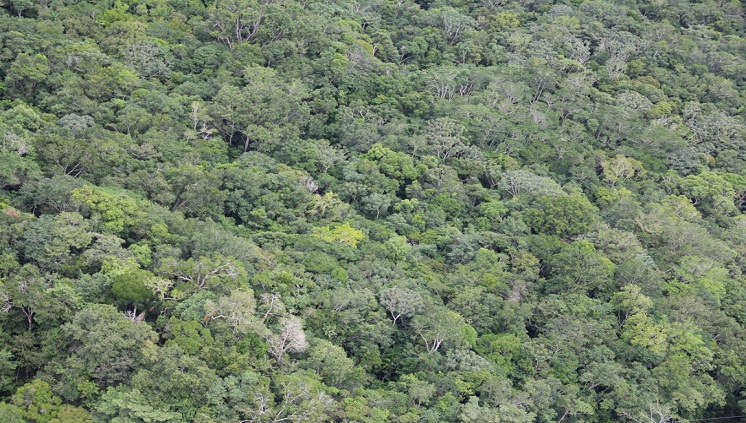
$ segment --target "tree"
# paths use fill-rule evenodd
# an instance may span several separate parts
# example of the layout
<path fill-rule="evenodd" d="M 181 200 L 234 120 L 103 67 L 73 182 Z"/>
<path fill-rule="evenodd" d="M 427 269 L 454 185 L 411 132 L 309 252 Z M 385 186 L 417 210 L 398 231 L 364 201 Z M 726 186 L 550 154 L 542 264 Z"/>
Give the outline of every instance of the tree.
<path fill-rule="evenodd" d="M 57 370 L 72 380 L 81 383 L 92 380 L 102 389 L 128 381 L 132 375 L 133 371 L 143 365 L 145 359 L 144 350 L 157 340 L 157 334 L 144 322 L 134 322 L 111 305 L 89 304 L 75 315 L 71 322 L 63 326 L 63 332 L 68 343 L 67 350 L 68 356 L 63 367 Z"/>
<path fill-rule="evenodd" d="M 576 385 L 568 385 L 562 384 L 558 379 L 551 377 L 544 379 L 529 379 L 526 383 L 525 390 L 531 397 L 532 403 L 529 407 L 536 415 L 539 420 L 546 422 L 553 421 L 562 422 L 579 414 L 593 415 L 593 408 L 589 403 L 578 397 L 579 389 Z"/>
<path fill-rule="evenodd" d="M 405 394 L 408 399 L 409 405 L 419 409 L 427 407 L 433 404 L 437 390 L 436 386 L 424 379 L 426 375 L 419 373 L 420 378 L 415 374 L 403 374 L 395 384 L 392 384 L 393 388 Z"/>
<path fill-rule="evenodd" d="M 279 319 L 277 332 L 270 335 L 267 340 L 270 354 L 277 360 L 277 363 L 281 365 L 285 363 L 285 355 L 288 353 L 296 353 L 305 351 L 309 347 L 303 327 L 303 320 L 296 316 L 286 316 Z"/>
<path fill-rule="evenodd" d="M 6 283 L 0 282 L 0 295 L 4 299 L 2 309 L 7 312 L 14 310 L 18 310 L 23 315 L 27 325 L 28 330 L 31 331 L 34 324 L 38 320 L 35 316 L 47 305 L 50 298 L 45 294 L 51 287 L 48 281 L 43 279 L 39 269 L 31 264 L 28 264 L 15 271 L 13 275 L 9 277 Z"/>
<path fill-rule="evenodd" d="M 151 406 L 153 410 L 161 410 L 170 413 L 175 413 L 178 419 L 193 419 L 201 412 L 210 413 L 212 409 L 222 404 L 223 391 L 221 381 L 213 369 L 198 357 L 186 354 L 175 343 L 149 352 L 148 360 L 133 376 L 129 385 L 135 390 L 141 392 L 146 399 L 146 404 Z"/>
<path fill-rule="evenodd" d="M 560 251 L 547 260 L 550 274 L 551 276 L 549 280 L 551 292 L 570 292 L 578 290 L 582 292 L 591 293 L 598 296 L 607 297 L 612 289 L 613 277 L 616 266 L 607 258 L 596 251 L 594 246 L 589 241 L 577 241 L 570 244 L 563 244 Z"/>
<path fill-rule="evenodd" d="M 209 30 L 211 35 L 232 49 L 236 48 L 238 43 L 248 41 L 255 37 L 265 20 L 266 8 L 268 3 L 260 3 L 254 0 L 218 0 L 212 6 L 210 12 L 210 18 L 208 22 L 210 26 Z"/>
<path fill-rule="evenodd" d="M 360 367 L 357 367 L 355 361 L 348 357 L 343 348 L 328 341 L 321 339 L 315 339 L 308 351 L 308 355 L 307 364 L 308 368 L 315 370 L 323 382 L 330 386 L 351 391 L 356 387 L 360 386 L 363 381 L 365 374 Z"/>
<path fill-rule="evenodd" d="M 386 214 L 391 205 L 392 201 L 391 197 L 387 195 L 378 193 L 371 193 L 362 200 L 365 209 L 375 213 L 375 219 L 378 219 L 382 213 Z"/>
<path fill-rule="evenodd" d="M 135 225 L 142 216 L 143 213 L 138 206 L 135 200 L 124 194 L 90 185 L 86 185 L 72 191 L 71 199 L 80 203 L 88 207 L 93 214 L 100 219 L 103 231 L 112 233 L 121 236 L 126 236 L 129 232 L 133 231 Z"/>
<path fill-rule="evenodd" d="M 379 292 L 379 301 L 384 308 L 389 312 L 393 320 L 393 324 L 396 325 L 398 320 L 402 317 L 411 318 L 425 306 L 422 296 L 418 292 L 398 286 L 390 287 Z"/>
<path fill-rule="evenodd" d="M 66 212 L 81 212 L 80 204 L 72 199 L 71 192 L 85 184 L 85 182 L 68 175 L 57 175 L 51 178 L 44 178 L 39 180 L 34 184 L 26 184 L 21 187 L 20 194 L 24 200 L 24 203 L 33 211 L 38 213 L 47 214 Z"/>
<path fill-rule="evenodd" d="M 23 183 L 37 175 L 38 169 L 33 162 L 16 153 L 0 151 L 0 180 L 0 189 L 15 189 L 25 184 Z"/>
<path fill-rule="evenodd" d="M 63 172 L 62 174 L 76 177 L 90 173 L 95 162 L 93 153 L 93 149 L 90 143 L 85 142 L 61 135 L 53 134 L 49 136 L 36 137 L 37 145 L 36 150 L 43 161 L 48 165 L 55 165 L 57 172 L 52 171 L 51 173 Z"/>
<path fill-rule="evenodd" d="M 460 421 L 467 423 L 474 422 L 497 423 L 503 422 L 499 413 L 487 406 L 480 406 L 478 397 L 472 396 L 466 404 L 462 404 L 461 407 Z"/>
<path fill-rule="evenodd" d="M 216 221 L 223 211 L 227 194 L 219 189 L 221 181 L 215 173 L 201 166 L 186 163 L 166 169 L 165 180 L 170 187 L 170 191 L 164 194 L 173 193 L 169 198 L 172 202 L 167 205 L 173 210 L 180 210 L 190 217 L 210 218 Z M 165 193 L 158 193 L 159 197 Z"/>
<path fill-rule="evenodd" d="M 7 404 L 4 402 L 0 402 L 0 413 L 3 417 L 7 423 L 26 423 L 26 420 L 24 420 L 22 409 L 16 406 L 11 404 Z"/>
<path fill-rule="evenodd" d="M 704 298 L 717 304 L 726 296 L 726 288 L 727 281 L 730 277 L 728 270 L 724 266 L 713 260 L 705 257 L 693 256 L 685 256 L 681 258 L 679 267 L 672 273 L 676 276 L 676 280 L 670 282 L 670 291 L 676 291 L 680 290 L 684 292 L 691 290 L 696 292 Z"/>
<path fill-rule="evenodd" d="M 561 187 L 551 178 L 539 176 L 531 172 L 524 170 L 511 170 L 502 173 L 500 180 L 497 185 L 499 189 L 511 196 L 515 196 L 519 194 L 525 193 L 537 195 L 561 195 L 563 192 Z"/>
<path fill-rule="evenodd" d="M 328 141 L 322 140 L 316 144 L 316 166 L 320 173 L 325 173 L 334 166 L 344 161 L 346 158 L 345 154 L 342 150 L 335 146 L 330 145 Z"/>
<path fill-rule="evenodd" d="M 660 403 L 660 401 L 656 401 L 653 405 L 653 403 L 649 404 L 647 410 L 641 410 L 636 413 L 628 411 L 621 411 L 620 414 L 625 417 L 636 423 L 666 423 L 677 417 L 670 405 Z"/>
<path fill-rule="evenodd" d="M 6 82 L 10 85 L 18 88 L 25 96 L 30 97 L 33 93 L 37 86 L 48 78 L 50 72 L 48 58 L 42 54 L 31 55 L 27 53 L 21 53 L 16 58 L 11 65 L 7 72 L 6 78 Z M 18 0 L 19 5 L 26 3 L 26 0 Z"/>
<path fill-rule="evenodd" d="M 230 257 L 225 257 L 219 254 L 215 254 L 211 257 L 188 258 L 185 262 L 172 257 L 166 257 L 156 271 L 160 275 L 170 277 L 173 282 L 163 294 L 174 299 L 181 299 L 196 292 L 206 289 L 210 289 L 217 292 L 226 292 L 246 278 L 244 267 Z"/>
<path fill-rule="evenodd" d="M 42 216 L 28 225 L 21 238 L 24 242 L 22 250 L 25 258 L 35 264 L 44 271 L 60 271 L 63 267 L 72 265 L 74 255 L 89 245 L 93 238 L 90 229 L 90 221 L 85 220 L 81 215 L 75 212 L 64 212 L 55 216 L 47 215 Z"/>
<path fill-rule="evenodd" d="M 146 396 L 138 390 L 125 387 L 120 387 L 114 388 L 110 387 L 102 396 L 100 401 L 97 405 L 94 415 L 101 418 L 124 422 L 170 422 L 182 417 L 179 413 L 168 411 L 167 405 L 161 404 L 162 408 L 154 407 Z"/>
<path fill-rule="evenodd" d="M 62 405 L 55 418 L 51 419 L 48 423 L 94 423 L 90 416 L 89 412 L 83 408 L 69 405 Z"/>
<path fill-rule="evenodd" d="M 425 137 L 430 152 L 442 160 L 446 161 L 451 158 L 460 156 L 468 149 L 463 138 L 464 127 L 451 119 L 447 118 L 441 118 L 429 122 L 428 130 Z"/>
<path fill-rule="evenodd" d="M 648 248 L 658 263 L 663 262 L 673 263 L 686 256 L 705 256 L 720 262 L 727 262 L 734 254 L 732 249 L 712 237 L 705 228 L 697 223 L 701 221 L 701 215 L 687 198 L 679 196 L 667 196 L 658 204 L 650 204 L 646 209 L 646 213 L 641 214 L 634 220 L 639 229 L 639 237 Z"/>
<path fill-rule="evenodd" d="M 266 335 L 267 331 L 262 322 L 256 315 L 256 303 L 252 289 L 235 289 L 226 297 L 222 297 L 216 302 L 211 300 L 207 300 L 204 305 L 206 317 L 204 318 L 211 320 L 221 319 L 226 321 L 231 329 L 234 335 L 244 335 L 250 332 L 254 332 L 261 335 Z"/>
<path fill-rule="evenodd" d="M 473 343 L 476 337 L 476 333 L 472 327 L 467 325 L 463 317 L 452 311 L 440 306 L 430 306 L 426 314 L 415 316 L 411 323 L 411 328 L 423 341 L 429 354 L 436 352 L 444 342 L 448 342 L 452 343 L 456 346 Z"/>
<path fill-rule="evenodd" d="M 267 152 L 283 149 L 285 143 L 298 137 L 308 111 L 302 101 L 306 96 L 306 91 L 299 81 L 288 83 L 279 78 L 275 70 L 258 66 L 251 66 L 244 69 L 244 81 L 246 85 L 242 88 L 225 84 L 216 95 L 209 110 L 215 124 L 230 145 L 239 144 L 245 153 L 251 146 L 258 151 Z"/>
<path fill-rule="evenodd" d="M 621 288 L 621 290 L 613 295 L 611 302 L 618 314 L 620 325 L 623 326 L 627 319 L 633 315 L 647 312 L 654 305 L 651 299 L 643 294 L 638 286 L 630 284 Z"/>
<path fill-rule="evenodd" d="M 440 16 L 442 27 L 446 35 L 449 45 L 454 44 L 459 39 L 461 34 L 465 31 L 473 28 L 476 26 L 476 22 L 470 17 L 462 14 L 457 10 L 451 7 L 445 7 L 439 10 L 437 9 L 433 11 L 439 14 Z"/>
<path fill-rule="evenodd" d="M 41 379 L 35 379 L 18 389 L 11 399 L 12 403 L 20 408 L 24 418 L 37 423 L 46 423 L 56 416 L 60 408 L 61 399 L 54 395 L 49 384 Z"/>
<path fill-rule="evenodd" d="M 279 423 L 284 421 L 307 422 L 325 422 L 332 421 L 332 413 L 336 405 L 334 399 L 324 391 L 324 386 L 312 371 L 298 371 L 285 375 L 279 375 L 276 379 L 277 390 L 275 395 L 271 395 L 266 392 L 259 392 L 253 406 L 242 413 L 245 421 L 261 423 Z"/>
<path fill-rule="evenodd" d="M 392 150 L 380 144 L 375 144 L 365 153 L 365 157 L 377 163 L 381 173 L 395 179 L 415 179 L 419 176 L 420 170 L 416 168 L 412 157 L 404 153 Z"/>
<path fill-rule="evenodd" d="M 609 185 L 613 186 L 620 183 L 626 182 L 627 180 L 640 177 L 644 171 L 642 164 L 638 161 L 619 154 L 612 159 L 601 159 L 600 165 L 603 169 L 603 173 Z"/>
<path fill-rule="evenodd" d="M 704 172 L 698 175 L 688 175 L 679 182 L 682 193 L 688 197 L 696 207 L 707 215 L 716 214 L 733 214 L 737 212 L 735 201 L 739 193 L 736 189 L 725 176 L 714 172 Z"/>
<path fill-rule="evenodd" d="M 349 222 L 345 222 L 344 224 L 335 224 L 320 228 L 314 228 L 312 234 L 315 237 L 331 243 L 346 244 L 354 248 L 358 246 L 356 245 L 366 237 L 363 232 L 350 226 Z"/>
<path fill-rule="evenodd" d="M 533 207 L 524 213 L 525 219 L 535 232 L 555 235 L 562 238 L 568 238 L 585 233 L 591 230 L 596 221 L 597 210 L 584 195 L 577 193 L 567 195 L 543 196 L 536 198 Z"/>
<path fill-rule="evenodd" d="M 139 269 L 135 269 L 122 274 L 115 277 L 111 288 L 114 295 L 126 306 L 133 306 L 131 313 L 136 317 L 138 308 L 142 309 L 146 308 L 148 304 L 154 297 L 154 293 L 146 282 L 156 276 L 150 272 Z"/>
<path fill-rule="evenodd" d="M 463 287 L 455 292 L 447 307 L 461 314 L 479 334 L 521 331 L 526 304 L 518 304 L 525 293 L 526 287 L 519 282 L 509 291 L 508 287 L 490 286 Z M 485 275 L 484 282 L 492 282 L 489 276 Z M 477 274 L 473 273 L 467 276 L 478 278 Z M 503 294 L 496 294 L 495 291 L 501 291 Z"/>
<path fill-rule="evenodd" d="M 173 58 L 167 48 L 154 40 L 146 40 L 126 45 L 124 52 L 124 56 L 128 63 L 144 78 L 164 77 L 167 76 L 171 69 Z"/>

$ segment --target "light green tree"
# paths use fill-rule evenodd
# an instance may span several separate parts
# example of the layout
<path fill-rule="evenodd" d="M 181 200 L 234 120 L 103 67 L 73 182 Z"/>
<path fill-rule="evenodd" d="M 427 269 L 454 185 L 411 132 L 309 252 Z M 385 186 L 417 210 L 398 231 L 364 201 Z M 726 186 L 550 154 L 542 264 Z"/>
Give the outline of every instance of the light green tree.
<path fill-rule="evenodd" d="M 360 230 L 352 227 L 348 221 L 343 224 L 335 224 L 319 228 L 314 228 L 311 234 L 315 237 L 331 243 L 346 244 L 352 247 L 357 247 L 358 243 L 364 239 L 365 237 L 364 233 Z"/>
<path fill-rule="evenodd" d="M 463 317 L 457 313 L 440 306 L 429 306 L 425 314 L 417 315 L 413 318 L 410 326 L 415 333 L 422 339 L 429 354 L 435 353 L 444 343 L 449 343 L 453 346 L 469 345 L 474 343 L 476 339 L 476 332 L 471 326 L 467 325 Z"/>
<path fill-rule="evenodd" d="M 40 423 L 46 423 L 56 416 L 60 409 L 61 399 L 53 393 L 49 384 L 41 379 L 35 379 L 19 388 L 11 398 L 12 403 L 20 408 L 24 418 L 30 421 Z"/>

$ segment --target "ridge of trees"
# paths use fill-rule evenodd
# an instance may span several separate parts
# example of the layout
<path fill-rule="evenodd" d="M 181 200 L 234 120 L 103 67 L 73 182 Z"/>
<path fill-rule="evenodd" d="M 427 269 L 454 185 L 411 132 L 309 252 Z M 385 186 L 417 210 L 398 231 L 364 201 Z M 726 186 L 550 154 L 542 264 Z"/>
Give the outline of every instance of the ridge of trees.
<path fill-rule="evenodd" d="M 115 0 L 0 0 L 0 420 L 11 422 L 255 422 L 681 422 L 746 414 L 746 218 L 743 213 L 746 197 L 746 10 L 740 1 L 544 1 L 343 0 L 332 2 L 284 0 Z"/>

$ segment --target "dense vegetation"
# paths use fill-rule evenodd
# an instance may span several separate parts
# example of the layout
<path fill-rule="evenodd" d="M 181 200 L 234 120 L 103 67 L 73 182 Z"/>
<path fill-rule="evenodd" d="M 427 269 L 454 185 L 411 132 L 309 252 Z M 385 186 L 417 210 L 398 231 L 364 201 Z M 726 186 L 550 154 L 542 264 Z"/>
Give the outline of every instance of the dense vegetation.
<path fill-rule="evenodd" d="M 746 120 L 746 7 L 739 1 L 627 0 L 453 0 L 205 0 L 9 0 L 0 3 L 0 421 L 5 422 L 550 422 L 681 421 L 746 414 L 746 215 Z"/>

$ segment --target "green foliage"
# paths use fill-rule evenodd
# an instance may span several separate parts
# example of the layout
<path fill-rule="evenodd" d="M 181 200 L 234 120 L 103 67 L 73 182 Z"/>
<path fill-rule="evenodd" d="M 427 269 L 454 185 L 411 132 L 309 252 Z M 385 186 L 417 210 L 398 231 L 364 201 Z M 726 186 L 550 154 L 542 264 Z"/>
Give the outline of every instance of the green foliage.
<path fill-rule="evenodd" d="M 286 85 L 272 69 L 259 66 L 249 66 L 243 72 L 246 85 L 243 89 L 229 85 L 223 86 L 217 94 L 211 110 L 215 122 L 229 144 L 239 144 L 245 153 L 251 147 L 258 151 L 268 152 L 283 148 L 282 144 L 292 140 L 297 137 L 307 111 L 301 101 L 305 96 L 305 89 L 298 80 Z"/>
<path fill-rule="evenodd" d="M 48 383 L 39 379 L 35 379 L 27 384 L 19 388 L 11 398 L 12 403 L 21 409 L 21 413 L 24 418 L 30 421 L 41 423 L 46 423 L 51 421 L 57 414 L 60 409 L 61 399 L 53 394 Z"/>
<path fill-rule="evenodd" d="M 90 231 L 91 222 L 85 219 L 79 214 L 75 212 L 63 212 L 55 216 L 45 215 L 27 225 L 21 239 L 25 240 L 23 254 L 27 260 L 38 265 L 41 269 L 58 271 L 68 267 L 74 266 L 74 257 L 91 243 L 93 237 Z"/>
<path fill-rule="evenodd" d="M 152 273 L 142 270 L 133 270 L 115 277 L 112 286 L 112 292 L 117 298 L 126 303 L 133 303 L 143 305 L 154 297 L 153 293 L 148 286 L 146 281 L 155 277 Z"/>
<path fill-rule="evenodd" d="M 126 235 L 132 228 L 137 221 L 139 213 L 142 213 L 134 200 L 124 195 L 119 195 L 91 185 L 86 185 L 72 191 L 71 199 L 80 202 L 90 209 L 94 217 L 100 219 L 103 231 L 119 235 Z"/>
<path fill-rule="evenodd" d="M 92 420 L 88 411 L 82 408 L 69 405 L 63 405 L 58 412 L 55 418 L 51 419 L 48 423 L 92 423 L 95 421 Z"/>
<path fill-rule="evenodd" d="M 742 414 L 746 401 L 745 274 L 746 136 L 746 27 L 739 2 L 456 1 L 130 0 L 103 2 L 0 0 L 0 410 L 0 420 L 12 422 L 527 422 L 697 421 Z"/>
<path fill-rule="evenodd" d="M 593 245 L 587 241 L 578 241 L 563 245 L 560 251 L 547 260 L 551 276 L 549 280 L 551 292 L 570 292 L 579 290 L 600 295 L 604 293 L 608 294 L 613 289 L 611 285 L 612 279 L 616 266 L 607 258 L 597 253 Z"/>
<path fill-rule="evenodd" d="M 535 232 L 553 235 L 563 238 L 567 238 L 582 234 L 591 230 L 596 222 L 596 209 L 584 195 L 574 193 L 569 195 L 545 196 L 538 197 L 535 201 L 534 206 L 524 213 L 526 222 Z"/>
<path fill-rule="evenodd" d="M 114 421 L 131 422 L 167 422 L 172 421 L 181 417 L 178 413 L 156 408 L 150 405 L 147 397 L 137 390 L 129 390 L 110 388 L 102 395 L 102 399 L 96 409 L 96 414 L 102 418 Z"/>
<path fill-rule="evenodd" d="M 476 340 L 476 332 L 471 326 L 467 325 L 463 317 L 452 311 L 440 307 L 432 306 L 424 314 L 415 316 L 412 323 L 412 328 L 425 344 L 427 352 L 431 354 L 437 351 L 444 342 L 452 344 L 451 347 L 472 345 Z"/>
<path fill-rule="evenodd" d="M 1 402 L 0 405 L 0 415 L 2 415 L 4 420 L 10 423 L 25 423 L 25 422 L 21 408 L 14 405 Z"/>
<path fill-rule="evenodd" d="M 59 371 L 71 380 L 77 381 L 79 390 L 81 384 L 89 380 L 95 382 L 98 387 L 105 388 L 127 381 L 131 376 L 131 371 L 144 363 L 145 349 L 156 340 L 156 335 L 147 324 L 130 320 L 111 306 L 91 304 L 76 314 L 71 322 L 63 327 L 64 334 L 69 341 L 68 348 L 70 353 L 63 367 Z"/>
<path fill-rule="evenodd" d="M 358 243 L 366 237 L 363 232 L 350 226 L 349 222 L 345 222 L 344 224 L 336 224 L 320 228 L 314 228 L 312 234 L 315 237 L 330 243 L 346 244 L 354 248 L 357 247 Z"/>
<path fill-rule="evenodd" d="M 357 386 L 363 383 L 364 373 L 361 368 L 355 366 L 355 362 L 347 356 L 346 352 L 342 348 L 322 339 L 318 339 L 316 345 L 311 346 L 308 352 L 308 366 L 316 371 L 327 385 L 351 391 Z"/>
<path fill-rule="evenodd" d="M 187 296 L 205 289 L 209 289 L 219 293 L 228 291 L 235 287 L 246 278 L 245 271 L 242 265 L 230 257 L 225 257 L 216 253 L 213 257 L 206 257 L 202 256 L 197 259 L 191 258 L 185 261 L 179 260 L 173 257 L 165 257 L 158 268 L 157 273 L 170 280 L 149 279 L 146 284 L 163 298 L 182 299 Z"/>

